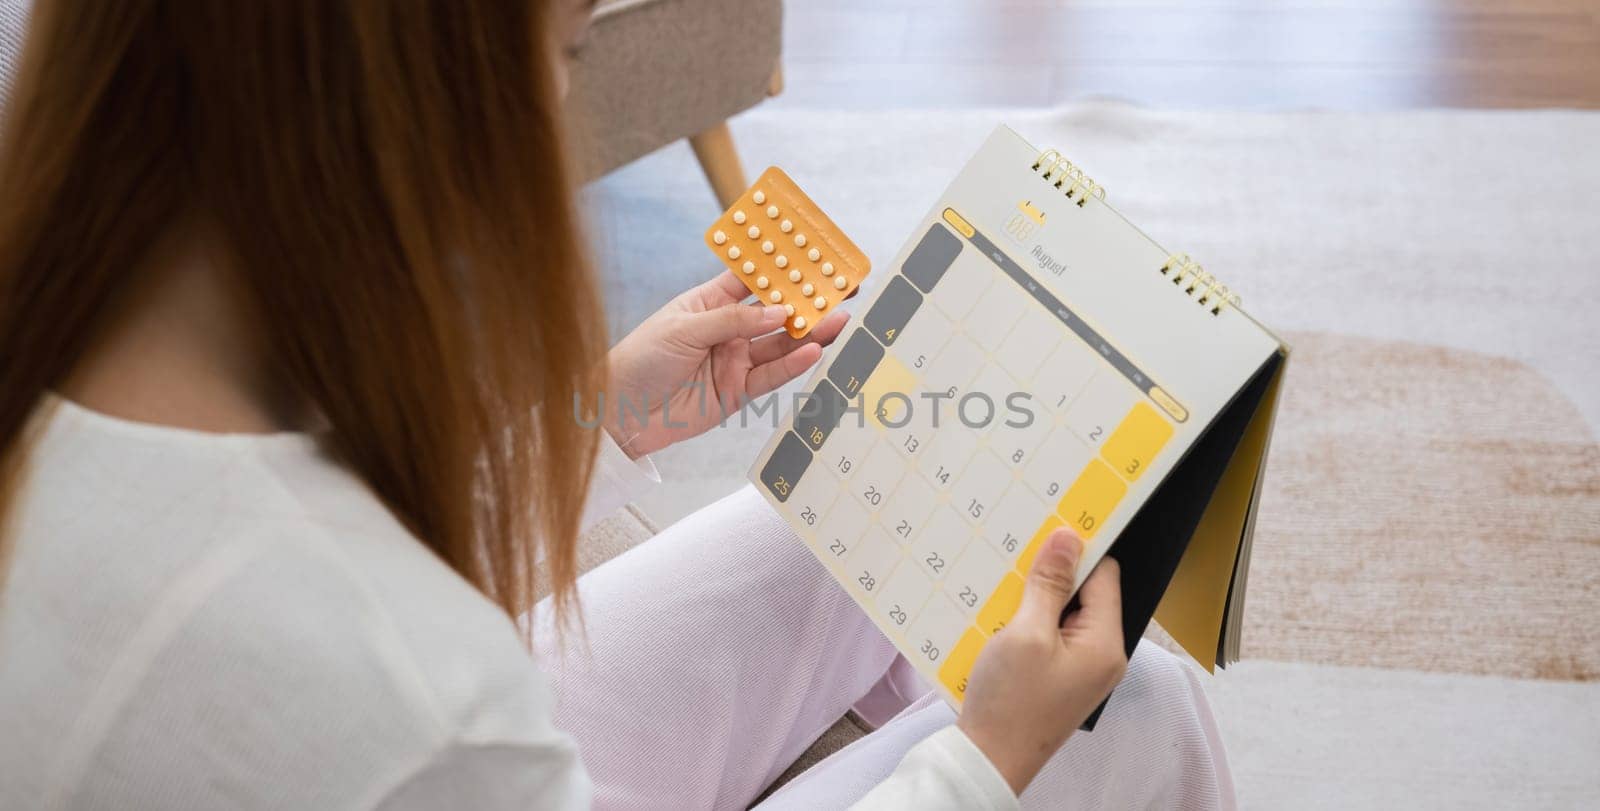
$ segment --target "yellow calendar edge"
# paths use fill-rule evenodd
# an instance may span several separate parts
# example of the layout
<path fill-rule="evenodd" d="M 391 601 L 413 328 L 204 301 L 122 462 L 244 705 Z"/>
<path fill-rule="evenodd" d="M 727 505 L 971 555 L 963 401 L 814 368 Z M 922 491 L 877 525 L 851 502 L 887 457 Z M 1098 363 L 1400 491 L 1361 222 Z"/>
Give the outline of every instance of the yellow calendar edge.
<path fill-rule="evenodd" d="M 1196 662 L 1210 672 L 1232 660 L 1219 651 L 1219 642 L 1237 642 L 1237 633 L 1229 634 L 1230 600 L 1239 571 L 1241 548 L 1249 542 L 1278 405 L 1284 368 L 1280 367 L 1246 428 L 1190 538 L 1189 543 L 1152 617 Z M 1287 365 L 1288 350 L 1282 349 L 1284 361 Z"/>

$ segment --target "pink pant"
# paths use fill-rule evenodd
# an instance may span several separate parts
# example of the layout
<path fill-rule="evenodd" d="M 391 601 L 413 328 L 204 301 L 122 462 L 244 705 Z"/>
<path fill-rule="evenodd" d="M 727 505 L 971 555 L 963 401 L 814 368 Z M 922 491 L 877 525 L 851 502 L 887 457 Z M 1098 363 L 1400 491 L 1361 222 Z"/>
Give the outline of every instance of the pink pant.
<path fill-rule="evenodd" d="M 871 691 L 880 713 L 889 687 L 910 684 L 892 646 L 754 490 L 747 487 L 686 518 L 579 580 L 585 630 L 570 634 L 563 650 L 546 623 L 536 626 L 535 650 L 556 684 L 556 724 L 574 736 L 595 787 L 596 808 L 641 809 L 745 808 L 825 730 Z M 1223 749 L 1203 691 L 1192 671 L 1163 650 L 1142 643 L 1094 733 L 1076 733 L 1023 794 L 1024 807 L 1232 807 L 1234 795 Z M 762 804 L 761 808 L 845 808 L 891 772 L 911 746 L 956 719 L 951 708 L 926 693 L 874 732 L 812 768 Z"/>

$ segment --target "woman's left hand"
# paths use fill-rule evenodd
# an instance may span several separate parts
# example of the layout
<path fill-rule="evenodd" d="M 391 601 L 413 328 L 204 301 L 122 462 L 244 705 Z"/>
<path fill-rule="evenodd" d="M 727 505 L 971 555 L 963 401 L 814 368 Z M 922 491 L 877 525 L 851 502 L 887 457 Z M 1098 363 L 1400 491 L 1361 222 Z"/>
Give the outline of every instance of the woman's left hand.
<path fill-rule="evenodd" d="M 786 317 L 784 307 L 740 304 L 750 293 L 730 270 L 684 293 L 644 321 L 609 352 L 610 382 L 605 394 L 603 423 L 629 456 L 638 457 L 704 432 L 752 399 L 769 393 L 805 372 L 821 358 L 823 348 L 840 334 L 849 316 L 839 309 L 825 316 L 804 339 L 797 340 L 780 331 Z M 646 410 L 646 418 L 641 421 L 634 410 Z"/>

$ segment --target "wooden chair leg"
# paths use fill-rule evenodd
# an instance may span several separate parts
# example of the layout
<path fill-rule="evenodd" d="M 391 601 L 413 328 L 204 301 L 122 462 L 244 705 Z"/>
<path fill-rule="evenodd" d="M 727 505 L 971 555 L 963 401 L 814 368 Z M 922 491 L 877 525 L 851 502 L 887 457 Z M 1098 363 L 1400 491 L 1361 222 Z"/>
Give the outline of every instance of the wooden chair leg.
<path fill-rule="evenodd" d="M 724 121 L 690 137 L 690 144 L 717 199 L 724 208 L 732 204 L 748 185 L 728 124 Z"/>

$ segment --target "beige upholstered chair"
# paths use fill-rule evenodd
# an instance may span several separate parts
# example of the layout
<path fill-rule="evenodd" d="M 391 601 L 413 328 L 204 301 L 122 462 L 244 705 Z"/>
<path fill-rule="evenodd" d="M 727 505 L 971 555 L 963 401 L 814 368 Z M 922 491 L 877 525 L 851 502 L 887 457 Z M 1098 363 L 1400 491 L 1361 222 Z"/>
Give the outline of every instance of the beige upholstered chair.
<path fill-rule="evenodd" d="M 726 207 L 747 185 L 726 121 L 781 89 L 780 60 L 782 0 L 599 0 L 590 32 L 573 72 L 569 102 L 575 110 L 583 167 L 589 177 L 596 177 L 681 138 L 688 138 L 720 203 Z"/>

